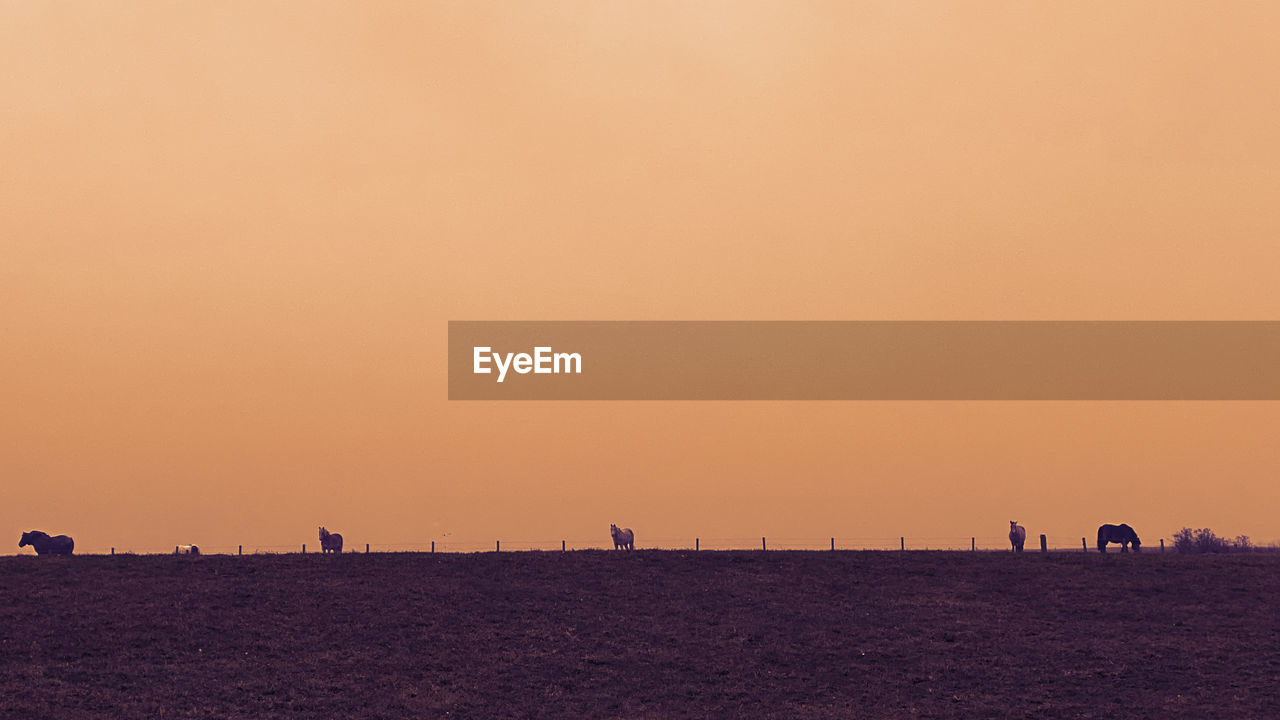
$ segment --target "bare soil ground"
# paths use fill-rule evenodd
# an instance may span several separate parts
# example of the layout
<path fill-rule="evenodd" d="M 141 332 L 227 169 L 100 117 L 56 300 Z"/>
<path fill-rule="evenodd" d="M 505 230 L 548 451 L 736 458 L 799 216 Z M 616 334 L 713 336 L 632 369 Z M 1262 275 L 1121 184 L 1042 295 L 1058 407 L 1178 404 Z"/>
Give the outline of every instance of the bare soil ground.
<path fill-rule="evenodd" d="M 455 554 L 372 554 L 219 557 L 121 556 L 0 558 L 0 718 L 380 718 L 403 717 L 516 718 L 908 718 L 1280 718 L 1280 554 L 1181 557 L 1169 554 L 898 552 L 582 552 Z"/>

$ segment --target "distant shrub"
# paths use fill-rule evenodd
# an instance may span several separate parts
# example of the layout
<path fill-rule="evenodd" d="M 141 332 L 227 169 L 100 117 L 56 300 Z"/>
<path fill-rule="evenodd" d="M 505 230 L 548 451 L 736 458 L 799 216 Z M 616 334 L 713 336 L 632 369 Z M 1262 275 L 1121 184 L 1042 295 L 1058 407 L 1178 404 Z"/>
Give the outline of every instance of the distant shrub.
<path fill-rule="evenodd" d="M 1237 536 L 1234 541 L 1217 536 L 1210 528 L 1193 529 L 1185 527 L 1174 534 L 1173 539 L 1174 549 L 1180 553 L 1193 554 L 1235 552 L 1249 551 L 1254 549 L 1254 545 L 1247 535 Z"/>
<path fill-rule="evenodd" d="M 1175 548 L 1181 553 L 1197 553 L 1212 549 L 1215 544 L 1211 538 L 1215 538 L 1212 533 L 1206 529 L 1200 529 L 1193 531 L 1189 528 L 1185 527 L 1175 535 Z"/>

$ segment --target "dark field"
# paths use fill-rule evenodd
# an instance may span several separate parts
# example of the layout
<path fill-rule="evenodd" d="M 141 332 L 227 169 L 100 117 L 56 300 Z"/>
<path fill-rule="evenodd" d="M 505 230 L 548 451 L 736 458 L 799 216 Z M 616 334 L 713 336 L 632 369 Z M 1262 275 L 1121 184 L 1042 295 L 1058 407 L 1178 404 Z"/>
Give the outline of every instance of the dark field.
<path fill-rule="evenodd" d="M 397 717 L 735 718 L 1280 717 L 1280 555 L 1184 556 L 1168 554 L 897 552 L 583 552 L 563 553 L 310 555 L 181 558 L 168 556 L 0 557 L 0 718 L 232 717 L 374 718 Z"/>

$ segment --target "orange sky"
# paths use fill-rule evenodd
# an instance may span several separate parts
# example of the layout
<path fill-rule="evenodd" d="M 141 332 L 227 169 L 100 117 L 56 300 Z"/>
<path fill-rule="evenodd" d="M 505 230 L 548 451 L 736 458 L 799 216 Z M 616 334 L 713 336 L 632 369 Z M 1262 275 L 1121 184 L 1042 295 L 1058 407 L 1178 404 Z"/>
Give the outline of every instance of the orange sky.
<path fill-rule="evenodd" d="M 178 543 L 254 548 L 314 543 L 318 523 L 342 532 L 350 544 L 519 541 L 605 542 L 610 521 L 635 528 L 639 545 L 703 538 L 1002 538 L 1010 518 L 1066 544 L 1106 522 L 1130 522 L 1149 543 L 1185 525 L 1280 540 L 1280 404 L 1263 403 L 450 403 L 444 398 L 448 319 L 1280 319 L 1280 81 L 1280 8 L 1269 3 L 635 2 L 607 3 L 7 3 L 0 13 L 0 390 L 0 535 L 35 528 L 74 535 L 80 550 L 160 550 Z"/>

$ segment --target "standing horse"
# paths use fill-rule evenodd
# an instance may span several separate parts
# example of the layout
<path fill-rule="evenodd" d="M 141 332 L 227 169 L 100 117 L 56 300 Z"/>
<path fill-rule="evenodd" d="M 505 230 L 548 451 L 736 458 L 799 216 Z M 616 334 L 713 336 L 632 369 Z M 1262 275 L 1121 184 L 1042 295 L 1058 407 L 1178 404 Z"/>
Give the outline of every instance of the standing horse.
<path fill-rule="evenodd" d="M 179 545 L 175 547 L 175 555 L 179 555 L 200 556 L 200 551 L 197 545 Z"/>
<path fill-rule="evenodd" d="M 1121 553 L 1127 552 L 1131 543 L 1135 552 L 1140 552 L 1140 539 L 1134 530 L 1126 524 L 1115 525 L 1105 524 L 1099 527 L 1097 537 L 1097 545 L 1100 552 L 1105 554 L 1107 544 L 1113 543 L 1121 544 Z"/>
<path fill-rule="evenodd" d="M 342 553 L 343 539 L 340 533 L 331 533 L 322 525 L 319 529 L 319 537 L 322 553 L 327 552 Z"/>
<path fill-rule="evenodd" d="M 634 532 L 630 529 L 619 529 L 615 524 L 611 524 L 610 532 L 616 549 L 620 548 L 630 550 L 634 550 Z"/>
<path fill-rule="evenodd" d="M 28 545 L 32 546 L 39 555 L 51 554 L 58 555 L 69 555 L 73 554 L 74 540 L 69 536 L 63 535 L 51 536 L 41 531 L 33 530 L 22 534 L 19 544 L 20 548 Z"/>
<path fill-rule="evenodd" d="M 1018 525 L 1016 521 L 1010 521 L 1011 527 L 1009 533 L 1009 537 L 1014 552 L 1023 552 L 1026 536 L 1026 529 Z"/>

